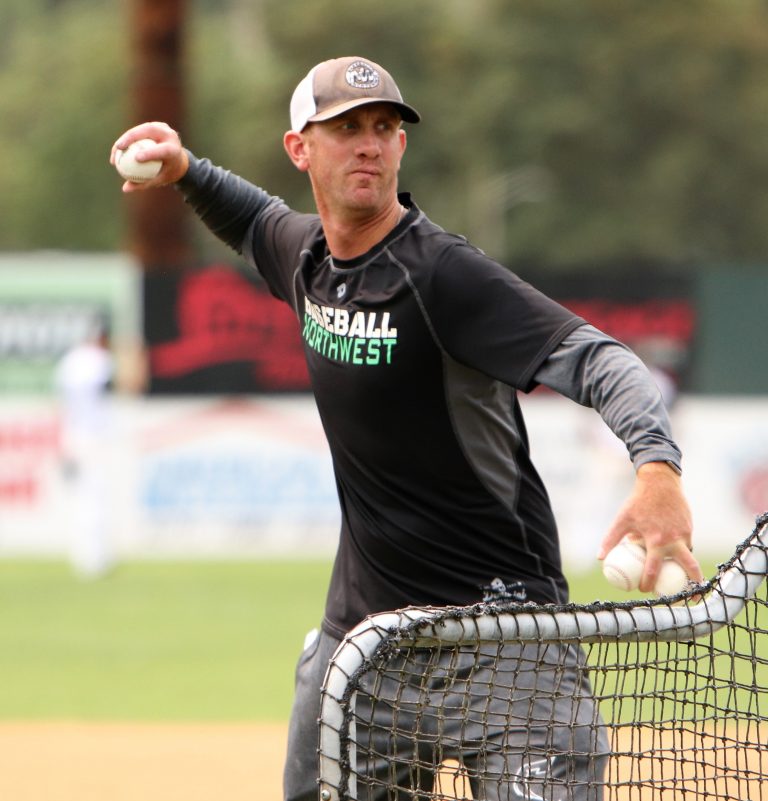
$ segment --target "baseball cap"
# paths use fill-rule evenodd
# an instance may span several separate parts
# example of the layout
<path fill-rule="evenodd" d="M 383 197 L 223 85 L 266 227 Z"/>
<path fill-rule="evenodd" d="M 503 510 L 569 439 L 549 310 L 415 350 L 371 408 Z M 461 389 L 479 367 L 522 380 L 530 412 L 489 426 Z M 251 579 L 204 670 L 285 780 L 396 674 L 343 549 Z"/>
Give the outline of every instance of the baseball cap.
<path fill-rule="evenodd" d="M 401 94 L 392 76 L 378 64 L 363 58 L 352 56 L 324 61 L 312 68 L 295 89 L 290 104 L 291 129 L 300 133 L 308 123 L 328 120 L 360 105 L 381 102 L 391 103 L 398 108 L 404 121 L 414 123 L 419 122 L 420 116 L 416 110 L 404 102 Z"/>

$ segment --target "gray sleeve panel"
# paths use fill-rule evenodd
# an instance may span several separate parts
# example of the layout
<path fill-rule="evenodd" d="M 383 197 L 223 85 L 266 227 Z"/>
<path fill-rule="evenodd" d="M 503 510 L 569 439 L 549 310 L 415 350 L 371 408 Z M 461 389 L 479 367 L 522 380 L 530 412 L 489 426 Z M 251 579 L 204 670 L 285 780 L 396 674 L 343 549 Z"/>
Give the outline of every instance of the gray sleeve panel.
<path fill-rule="evenodd" d="M 672 436 L 669 416 L 660 392 L 652 376 L 641 360 L 627 347 L 590 325 L 583 325 L 567 336 L 536 373 L 535 381 L 584 406 L 594 408 L 613 432 L 625 443 L 635 469 L 650 461 L 668 461 L 680 469 L 681 453 Z"/>
<path fill-rule="evenodd" d="M 476 475 L 490 493 L 505 506 L 512 515 L 516 515 L 520 480 L 517 452 L 521 442 L 521 435 L 509 413 L 513 405 L 514 390 L 502 382 L 489 380 L 487 376 L 452 359 L 446 354 L 443 359 L 446 378 L 446 398 L 450 411 L 456 437 Z"/>
<path fill-rule="evenodd" d="M 521 488 L 521 469 L 517 458 L 523 438 L 514 416 L 509 413 L 514 406 L 515 389 L 499 381 L 490 380 L 487 376 L 452 359 L 446 354 L 444 358 L 447 398 L 455 434 L 465 456 L 476 476 L 490 494 L 506 508 L 511 517 L 519 521 L 520 537 L 517 546 L 527 559 L 535 564 L 535 570 L 543 582 L 549 584 L 552 597 L 562 597 L 561 591 L 547 568 L 542 564 L 540 555 L 529 539 L 527 521 L 518 510 Z"/>

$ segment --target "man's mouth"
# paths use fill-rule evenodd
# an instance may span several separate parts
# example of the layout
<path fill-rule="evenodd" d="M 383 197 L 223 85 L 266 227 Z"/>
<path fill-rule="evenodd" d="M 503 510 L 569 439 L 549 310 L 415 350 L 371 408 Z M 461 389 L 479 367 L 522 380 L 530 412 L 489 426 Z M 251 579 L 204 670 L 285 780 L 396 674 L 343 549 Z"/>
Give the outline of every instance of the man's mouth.
<path fill-rule="evenodd" d="M 380 171 L 374 168 L 364 168 L 356 168 L 351 171 L 353 175 L 362 175 L 370 177 L 376 176 L 380 174 Z"/>

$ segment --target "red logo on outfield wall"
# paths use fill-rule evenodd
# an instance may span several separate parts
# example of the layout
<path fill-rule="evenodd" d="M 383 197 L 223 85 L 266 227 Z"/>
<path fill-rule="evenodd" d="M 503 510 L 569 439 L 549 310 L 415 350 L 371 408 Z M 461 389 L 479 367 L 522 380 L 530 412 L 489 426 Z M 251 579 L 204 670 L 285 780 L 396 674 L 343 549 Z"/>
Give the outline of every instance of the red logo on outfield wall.
<path fill-rule="evenodd" d="M 249 385 L 240 389 L 271 391 L 306 390 L 309 384 L 296 316 L 288 305 L 278 301 L 260 285 L 254 284 L 233 268 L 224 265 L 191 272 L 182 278 L 178 286 L 174 311 L 178 333 L 177 338 L 155 344 L 150 349 L 150 368 L 153 378 L 162 380 L 167 384 L 199 371 L 210 371 L 210 392 L 225 392 L 231 390 L 225 382 L 217 382 L 216 371 L 228 365 L 239 364 L 250 376 Z"/>

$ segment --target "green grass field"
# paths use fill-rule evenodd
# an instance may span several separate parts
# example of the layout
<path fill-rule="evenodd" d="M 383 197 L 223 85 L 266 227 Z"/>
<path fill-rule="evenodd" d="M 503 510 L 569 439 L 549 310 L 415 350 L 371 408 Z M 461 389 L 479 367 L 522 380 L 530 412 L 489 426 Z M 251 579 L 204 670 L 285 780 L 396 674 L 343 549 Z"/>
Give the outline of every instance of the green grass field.
<path fill-rule="evenodd" d="M 121 565 L 111 576 L 93 583 L 76 580 L 66 563 L 0 560 L 0 718 L 118 720 L 284 720 L 288 716 L 292 690 L 293 667 L 306 631 L 319 623 L 330 566 L 327 562 L 131 562 Z"/>
<path fill-rule="evenodd" d="M 292 694 L 294 666 L 306 632 L 319 624 L 331 565 L 326 561 L 126 562 L 107 578 L 90 583 L 77 580 L 65 562 L 0 560 L 0 719 L 43 719 L 203 721 L 282 721 L 288 718 Z M 596 572 L 571 578 L 573 600 L 580 602 L 623 597 Z"/>

